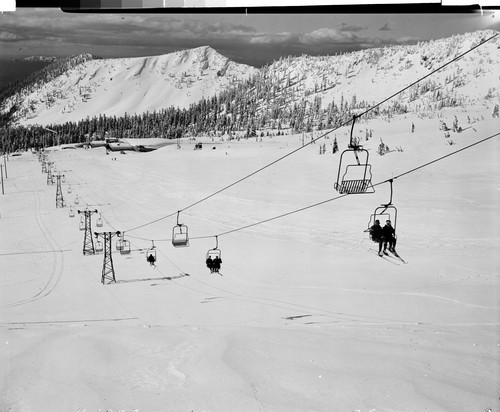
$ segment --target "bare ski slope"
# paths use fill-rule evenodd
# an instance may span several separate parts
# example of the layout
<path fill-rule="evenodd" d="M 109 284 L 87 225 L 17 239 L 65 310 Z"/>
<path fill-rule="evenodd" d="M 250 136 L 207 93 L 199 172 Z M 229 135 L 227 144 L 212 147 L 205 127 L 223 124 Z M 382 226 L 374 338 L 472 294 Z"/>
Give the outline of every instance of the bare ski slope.
<path fill-rule="evenodd" d="M 104 149 L 51 150 L 49 158 L 68 181 L 62 187 L 66 202 L 76 208 L 98 209 L 105 221 L 102 231 L 124 231 L 134 250 L 127 256 L 112 252 L 117 284 L 101 285 L 102 255 L 82 256 L 83 234 L 78 228 L 79 216 L 69 218 L 68 208 L 55 209 L 56 186 L 48 186 L 36 156 L 29 154 L 10 158 L 4 196 L 0 197 L 1 335 L 0 410 L 15 411 L 137 410 L 142 411 L 420 411 L 499 410 L 499 270 L 500 142 L 498 137 L 395 180 L 393 202 L 398 207 L 398 252 L 409 264 L 378 257 L 364 230 L 375 207 L 389 200 L 389 184 L 377 186 L 375 194 L 350 196 L 242 230 L 238 229 L 339 195 L 333 189 L 340 154 L 331 155 L 332 138 L 322 140 L 233 187 L 180 213 L 180 221 L 188 226 L 192 244 L 187 248 L 175 248 L 169 243 L 177 212 L 301 145 L 301 136 L 232 142 L 206 139 L 203 150 L 193 150 L 193 142 L 167 146 L 154 152 L 105 155 Z M 461 133 L 452 133 L 453 146 L 444 139 L 437 119 L 402 118 L 359 124 L 361 136 L 366 126 L 375 132 L 368 142 L 374 182 L 383 181 L 498 132 L 498 121 L 487 114 Z M 204 264 L 206 250 L 215 246 L 215 235 L 222 234 L 218 239 L 222 254 L 222 276 L 211 274 Z M 158 251 L 157 268 L 150 268 L 144 254 L 153 239 Z M 389 147 L 402 146 L 403 152 L 393 151 L 382 157 L 375 153 L 381 137 Z M 455 114 L 465 127 L 467 112 L 444 112 L 444 118 L 450 125 Z M 347 143 L 347 127 L 335 133 L 342 149 Z M 319 155 L 319 144 L 327 143 L 327 155 Z"/>

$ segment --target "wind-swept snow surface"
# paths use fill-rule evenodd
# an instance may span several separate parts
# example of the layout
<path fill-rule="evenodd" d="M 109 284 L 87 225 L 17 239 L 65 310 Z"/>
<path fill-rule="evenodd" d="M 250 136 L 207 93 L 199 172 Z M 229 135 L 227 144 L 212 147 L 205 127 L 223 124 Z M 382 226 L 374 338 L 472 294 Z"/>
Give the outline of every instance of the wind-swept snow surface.
<path fill-rule="evenodd" d="M 408 263 L 393 258 L 381 259 L 372 249 L 376 248 L 364 232 L 374 208 L 389 201 L 389 184 L 378 185 L 373 195 L 352 195 L 246 229 L 232 231 L 339 195 L 333 189 L 340 154 L 331 155 L 334 135 L 343 149 L 347 143 L 348 126 L 242 182 L 202 202 L 194 203 L 300 146 L 302 135 L 227 142 L 205 138 L 202 150 L 194 150 L 193 142 L 167 146 L 151 153 L 105 154 L 105 148 L 49 151 L 49 159 L 66 179 L 61 189 L 68 208 L 55 208 L 56 186 L 50 186 L 34 153 L 9 158 L 5 195 L 0 197 L 1 333 L 0 410 L 9 411 L 275 411 L 498 411 L 500 379 L 499 270 L 500 142 L 498 137 L 394 180 L 393 204 L 398 208 L 398 252 Z M 439 119 L 395 118 L 388 122 L 373 120 L 355 130 L 373 129 L 373 137 L 364 144 L 370 151 L 374 184 L 389 179 L 498 132 L 498 119 L 478 121 L 466 126 L 468 112 L 442 112 L 449 125 L 456 113 L 464 132 L 451 134 L 455 144 L 449 145 L 439 129 Z M 84 232 L 79 230 L 80 215 L 68 217 L 69 208 L 94 210 L 93 231 L 124 231 L 133 252 L 122 256 L 112 247 L 117 284 L 101 285 L 103 255 L 82 256 Z M 188 225 L 191 242 L 188 248 L 174 248 L 170 241 L 179 210 L 179 222 Z M 204 264 L 207 250 L 214 247 L 217 234 L 222 256 L 221 275 L 211 274 Z M 159 255 L 156 267 L 150 267 L 144 254 L 153 239 Z M 401 147 L 381 157 L 375 153 L 381 137 L 390 148 Z M 319 145 L 326 143 L 327 154 L 319 156 Z M 105 226 L 94 226 L 100 213 Z"/>

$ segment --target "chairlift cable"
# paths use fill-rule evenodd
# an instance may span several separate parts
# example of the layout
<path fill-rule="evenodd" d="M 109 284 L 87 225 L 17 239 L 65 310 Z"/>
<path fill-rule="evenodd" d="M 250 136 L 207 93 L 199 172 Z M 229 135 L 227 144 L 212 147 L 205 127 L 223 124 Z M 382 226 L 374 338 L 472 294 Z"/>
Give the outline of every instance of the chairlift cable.
<path fill-rule="evenodd" d="M 351 194 L 347 193 L 332 198 L 285 213 L 258 222 L 217 234 L 216 236 L 221 236 L 243 230 L 281 218 L 312 208 L 337 200 Z M 500 132 L 497 133 L 448 154 L 403 173 L 386 180 L 373 184 L 373 186 L 378 186 L 393 181 L 393 180 L 411 173 L 458 153 L 484 142 L 494 138 L 500 136 Z M 214 237 L 214 235 L 208 236 L 193 238 L 191 239 L 200 239 Z"/>
<path fill-rule="evenodd" d="M 180 212 L 191 208 L 213 197 L 230 188 L 255 175 L 303 149 L 342 127 L 343 127 L 354 121 L 358 118 L 366 114 L 375 109 L 384 103 L 400 94 L 454 62 L 460 59 L 477 48 L 497 37 L 500 33 L 496 33 L 490 37 L 481 41 L 477 44 L 429 73 L 389 96 L 378 103 L 368 108 L 363 112 L 354 116 L 348 120 L 341 123 L 334 128 L 313 139 L 301 146 L 265 165 L 251 173 L 245 176 L 207 196 L 177 211 L 165 216 L 127 230 L 128 231 L 132 231 L 158 222 L 173 216 Z M 331 199 L 324 202 L 331 201 L 336 198 Z M 380 183 L 385 183 L 385 181 Z"/>
<path fill-rule="evenodd" d="M 350 193 L 345 193 L 301 208 L 288 212 L 260 221 L 244 226 L 214 235 L 210 235 L 194 237 L 190 237 L 191 240 L 210 239 L 208 238 L 218 237 L 240 231 L 291 215 L 297 213 L 331 202 L 350 195 Z M 388 183 L 396 179 L 409 174 L 456 154 L 492 139 L 496 137 L 500 136 L 500 131 L 496 133 L 462 148 L 433 160 L 417 167 L 386 180 L 373 184 L 373 187 Z M 158 242 L 171 241 L 171 239 L 155 239 L 154 241 Z M 144 240 L 151 240 L 145 238 L 129 235 L 129 237 Z"/>

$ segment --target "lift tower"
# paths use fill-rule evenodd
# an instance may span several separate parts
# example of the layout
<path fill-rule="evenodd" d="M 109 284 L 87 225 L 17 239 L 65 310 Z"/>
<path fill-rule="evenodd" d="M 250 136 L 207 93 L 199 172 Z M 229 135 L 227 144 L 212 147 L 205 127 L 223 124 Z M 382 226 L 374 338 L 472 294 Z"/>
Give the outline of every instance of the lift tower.
<path fill-rule="evenodd" d="M 89 210 L 87 209 L 82 211 L 78 209 L 78 214 L 83 214 L 85 219 L 84 237 L 83 250 L 83 255 L 91 255 L 95 254 L 94 244 L 93 241 L 91 227 L 91 215 L 99 212 L 96 210 Z"/>
<path fill-rule="evenodd" d="M 57 175 L 57 180 L 56 199 L 56 208 L 61 208 L 65 207 L 65 204 L 62 192 L 61 184 L 61 180 L 64 175 L 58 174 Z"/>
<path fill-rule="evenodd" d="M 112 254 L 112 236 L 120 236 L 120 232 L 118 231 L 116 232 L 100 232 L 102 233 L 94 232 L 97 239 L 100 235 L 104 240 L 104 254 L 101 281 L 102 284 L 116 283 L 115 274 L 113 265 Z"/>

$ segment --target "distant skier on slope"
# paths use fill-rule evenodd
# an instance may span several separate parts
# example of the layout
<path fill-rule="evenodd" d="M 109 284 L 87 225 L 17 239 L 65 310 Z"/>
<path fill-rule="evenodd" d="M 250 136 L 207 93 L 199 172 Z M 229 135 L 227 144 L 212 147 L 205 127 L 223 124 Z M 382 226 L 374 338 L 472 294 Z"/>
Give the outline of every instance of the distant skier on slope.
<path fill-rule="evenodd" d="M 380 256 L 382 253 L 382 247 L 383 243 L 382 236 L 382 228 L 380 225 L 380 221 L 376 219 L 374 225 L 370 227 L 369 231 L 371 239 L 375 242 L 379 244 L 379 250 L 378 252 Z"/>
<path fill-rule="evenodd" d="M 382 237 L 384 244 L 384 252 L 386 251 L 387 247 L 388 245 L 389 247 L 389 251 L 394 252 L 395 252 L 395 248 L 396 240 L 395 230 L 392 226 L 390 220 L 386 220 L 386 224 L 382 229 Z"/>

